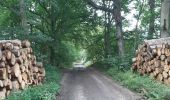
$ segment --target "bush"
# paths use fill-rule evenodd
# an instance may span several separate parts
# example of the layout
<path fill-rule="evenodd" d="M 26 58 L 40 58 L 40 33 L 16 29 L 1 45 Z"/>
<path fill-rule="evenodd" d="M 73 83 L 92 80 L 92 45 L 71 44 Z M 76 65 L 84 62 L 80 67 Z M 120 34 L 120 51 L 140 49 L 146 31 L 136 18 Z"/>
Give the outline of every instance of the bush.
<path fill-rule="evenodd" d="M 119 70 L 115 69 L 115 67 L 114 67 L 110 68 L 110 69 L 106 71 L 105 70 L 106 74 L 110 75 L 113 79 L 117 81 L 122 85 L 123 85 L 128 88 L 139 93 L 143 96 L 146 97 L 147 100 L 169 100 L 170 86 L 165 85 L 165 84 L 160 83 L 152 79 L 147 76 L 140 76 L 140 75 L 136 73 L 131 73 L 133 72 L 129 70 L 124 72 L 123 72 Z"/>

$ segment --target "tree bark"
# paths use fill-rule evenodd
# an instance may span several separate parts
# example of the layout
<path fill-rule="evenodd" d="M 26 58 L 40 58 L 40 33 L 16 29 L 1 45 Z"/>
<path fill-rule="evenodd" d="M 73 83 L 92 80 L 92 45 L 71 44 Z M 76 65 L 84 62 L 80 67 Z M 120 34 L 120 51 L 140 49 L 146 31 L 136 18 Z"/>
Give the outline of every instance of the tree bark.
<path fill-rule="evenodd" d="M 124 55 L 124 41 L 123 37 L 122 24 L 121 7 L 121 0 L 113 0 L 114 4 L 113 7 L 114 5 L 113 9 L 111 9 L 107 7 L 103 6 L 98 6 L 100 5 L 94 4 L 96 3 L 91 0 L 86 0 L 86 2 L 94 8 L 97 9 L 112 13 L 114 17 L 116 29 L 116 34 L 117 42 L 118 46 L 119 54 L 122 58 Z"/>
<path fill-rule="evenodd" d="M 28 28 L 26 17 L 25 10 L 25 4 L 24 0 L 20 0 L 20 19 L 21 23 L 20 21 L 21 24 L 20 24 L 24 33 L 27 34 L 29 33 Z"/>
<path fill-rule="evenodd" d="M 155 8 L 155 0 L 149 0 L 150 14 L 150 18 L 149 29 L 148 38 L 151 39 L 152 39 L 155 31 L 155 10 L 154 12 Z"/>
<path fill-rule="evenodd" d="M 109 12 L 105 12 L 105 23 L 104 36 L 104 40 L 105 44 L 104 42 L 105 50 L 105 58 L 108 58 L 111 54 L 111 53 L 110 50 L 111 52 L 110 48 L 111 44 L 110 46 L 110 35 L 111 21 L 111 14 Z M 103 5 L 106 7 L 105 1 L 103 0 Z M 110 7 L 110 4 L 109 5 Z"/>
<path fill-rule="evenodd" d="M 122 58 L 124 55 L 124 41 L 123 37 L 122 24 L 121 8 L 121 4 L 120 0 L 114 0 L 114 14 L 113 12 L 114 16 L 113 14 L 115 20 L 116 30 L 116 35 L 118 46 L 119 54 Z"/>
<path fill-rule="evenodd" d="M 168 37 L 169 36 L 170 28 L 170 23 L 169 25 L 170 21 L 170 0 L 162 0 L 161 14 L 161 37 L 163 38 L 164 37 Z"/>

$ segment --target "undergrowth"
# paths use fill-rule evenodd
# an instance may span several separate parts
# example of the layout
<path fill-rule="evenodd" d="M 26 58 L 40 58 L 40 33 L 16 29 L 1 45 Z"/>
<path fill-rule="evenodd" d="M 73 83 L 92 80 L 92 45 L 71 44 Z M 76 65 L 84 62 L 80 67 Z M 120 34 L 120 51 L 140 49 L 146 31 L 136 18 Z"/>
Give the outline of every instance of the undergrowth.
<path fill-rule="evenodd" d="M 8 96 L 6 100 L 55 100 L 56 98 L 56 94 L 59 89 L 59 85 L 60 75 L 59 71 L 55 68 L 57 67 L 51 66 L 47 66 L 46 69 L 46 77 L 42 85 L 30 87 L 28 87 L 25 89 L 21 91 L 14 91 Z"/>
<path fill-rule="evenodd" d="M 149 76 L 145 75 L 146 76 L 141 76 L 137 73 L 134 73 L 130 70 L 123 71 L 116 67 L 106 67 L 108 66 L 102 67 L 105 65 L 99 64 L 96 65 L 101 65 L 97 67 L 98 69 L 102 71 L 106 74 L 112 77 L 113 80 L 115 80 L 121 85 L 128 88 L 133 91 L 136 92 L 143 97 L 144 97 L 145 100 L 170 100 L 170 86 L 163 84 L 155 80 L 150 78 Z"/>

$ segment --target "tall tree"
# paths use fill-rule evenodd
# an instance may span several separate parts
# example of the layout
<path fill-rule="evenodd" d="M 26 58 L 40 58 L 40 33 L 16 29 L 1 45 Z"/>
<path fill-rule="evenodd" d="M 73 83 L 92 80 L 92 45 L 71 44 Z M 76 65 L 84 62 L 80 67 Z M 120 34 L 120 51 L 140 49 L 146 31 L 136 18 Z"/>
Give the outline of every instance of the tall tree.
<path fill-rule="evenodd" d="M 20 0 L 20 8 L 19 6 L 20 10 L 20 22 L 21 28 L 25 34 L 28 34 L 28 28 L 27 25 L 28 27 L 27 22 L 26 15 L 26 11 L 25 7 L 26 9 L 25 1 L 24 0 Z"/>
<path fill-rule="evenodd" d="M 110 38 L 111 27 L 112 21 L 112 17 L 110 13 L 111 12 L 108 12 L 104 11 L 104 21 L 105 19 L 104 24 L 104 43 L 105 51 L 104 49 L 105 53 L 105 58 L 108 58 L 111 54 L 111 46 L 110 48 L 111 44 L 110 41 L 111 43 Z M 101 1 L 103 2 L 103 6 L 106 7 L 110 8 L 111 10 L 111 4 L 109 0 L 108 4 L 109 5 L 107 5 L 105 0 Z"/>
<path fill-rule="evenodd" d="M 170 28 L 170 0 L 162 0 L 161 13 L 161 37 L 168 37 L 169 36 Z"/>
<path fill-rule="evenodd" d="M 154 12 L 155 8 L 155 0 L 149 0 L 150 13 L 150 17 L 149 30 L 149 38 L 153 38 L 153 35 L 155 31 L 155 10 Z"/>
<path fill-rule="evenodd" d="M 86 0 L 88 4 L 92 6 L 93 8 L 101 10 L 108 12 L 110 12 L 114 18 L 115 22 L 116 30 L 116 35 L 118 48 L 119 54 L 122 58 L 124 55 L 124 41 L 123 36 L 122 23 L 121 8 L 122 4 L 121 6 L 121 0 L 111 0 L 113 4 L 113 8 L 111 9 L 107 7 L 103 6 L 101 6 L 97 4 L 94 2 L 92 1 L 94 0 Z"/>

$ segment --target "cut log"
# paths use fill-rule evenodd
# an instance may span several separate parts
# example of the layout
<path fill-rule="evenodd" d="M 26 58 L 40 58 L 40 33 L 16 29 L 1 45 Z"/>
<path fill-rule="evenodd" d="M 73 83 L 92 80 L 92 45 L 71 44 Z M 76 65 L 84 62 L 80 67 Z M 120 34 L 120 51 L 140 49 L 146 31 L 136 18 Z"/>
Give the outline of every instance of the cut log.
<path fill-rule="evenodd" d="M 8 42 L 4 45 L 4 48 L 7 50 L 12 50 L 14 46 L 13 45 L 12 43 Z"/>
<path fill-rule="evenodd" d="M 22 46 L 23 48 L 27 48 L 31 46 L 31 43 L 27 40 L 26 40 L 22 42 Z"/>
<path fill-rule="evenodd" d="M 18 81 L 21 85 L 22 81 L 22 75 L 19 75 L 18 77 Z"/>
<path fill-rule="evenodd" d="M 21 64 L 19 65 L 23 64 L 23 60 L 21 56 L 17 58 L 16 59 L 16 63 Z"/>
<path fill-rule="evenodd" d="M 10 61 L 9 60 L 9 64 L 12 66 L 15 65 L 16 61 L 15 55 L 13 54 L 12 53 Z"/>
<path fill-rule="evenodd" d="M 0 88 L 3 88 L 4 86 L 3 82 L 4 81 L 0 80 Z"/>
<path fill-rule="evenodd" d="M 0 100 L 4 100 L 6 96 L 6 88 L 4 88 L 0 90 Z"/>
<path fill-rule="evenodd" d="M 168 73 L 164 71 L 163 72 L 163 78 L 167 79 L 166 78 L 168 77 Z"/>
<path fill-rule="evenodd" d="M 0 80 L 8 79 L 7 78 L 7 73 L 6 68 L 1 68 L 0 71 Z"/>
<path fill-rule="evenodd" d="M 37 62 L 36 65 L 37 67 L 42 68 L 43 67 L 43 63 L 41 62 Z"/>
<path fill-rule="evenodd" d="M 11 91 L 9 90 L 6 91 L 6 96 L 8 96 L 9 95 Z"/>
<path fill-rule="evenodd" d="M 41 84 L 45 76 L 45 69 L 43 68 L 43 64 L 40 62 L 37 63 L 36 58 L 36 57 L 33 53 L 30 42 L 27 40 L 26 40 L 21 43 L 21 41 L 19 40 L 4 40 L 0 41 L 0 100 L 5 98 L 5 96 L 8 96 L 12 90 L 24 89 L 27 85 L 36 85 Z M 148 62 L 151 58 L 151 55 L 148 53 L 144 54 L 146 55 L 142 55 L 142 54 L 139 56 L 141 60 L 148 60 Z M 147 71 L 148 70 L 144 69 L 141 68 L 141 73 L 145 74 Z M 145 68 L 147 68 L 148 64 L 150 66 L 152 65 L 151 61 L 150 64 L 145 63 Z M 150 49 L 149 48 L 145 49 L 142 50 L 146 51 Z M 146 57 L 145 59 L 141 57 L 141 55 Z M 140 64 L 142 63 L 136 63 L 136 66 Z M 168 57 L 166 57 L 167 61 L 168 64 Z M 169 69 L 167 73 L 169 76 Z M 165 52 L 165 53 L 166 54 L 168 51 Z M 137 57 L 136 60 L 137 62 Z"/>
<path fill-rule="evenodd" d="M 27 83 L 28 77 L 27 73 L 22 73 L 22 78 L 25 82 L 26 83 Z"/>
<path fill-rule="evenodd" d="M 11 72 L 11 67 L 8 65 L 6 65 L 7 73 L 10 74 Z"/>
<path fill-rule="evenodd" d="M 21 83 L 21 87 L 19 87 L 23 90 L 24 89 L 26 84 L 25 83 L 23 80 Z"/>
<path fill-rule="evenodd" d="M 7 50 L 5 51 L 6 55 L 5 53 L 6 57 L 6 59 L 9 60 L 11 59 L 12 55 L 11 51 Z"/>
<path fill-rule="evenodd" d="M 13 66 L 12 71 L 12 75 L 16 77 L 19 77 L 17 76 L 21 75 L 20 67 L 18 63 L 17 63 Z"/>
<path fill-rule="evenodd" d="M 15 90 L 19 90 L 19 84 L 17 80 L 13 80 L 15 81 L 12 81 L 12 89 Z"/>
<path fill-rule="evenodd" d="M 17 57 L 18 57 L 22 54 L 20 54 L 20 50 L 18 50 L 14 49 L 13 51 L 12 49 L 12 53 Z"/>
<path fill-rule="evenodd" d="M 163 79 L 163 78 L 162 74 L 158 74 L 157 79 L 158 81 L 162 81 Z"/>
<path fill-rule="evenodd" d="M 0 68 L 4 68 L 5 66 L 5 62 L 1 61 L 3 62 L 0 62 Z"/>
<path fill-rule="evenodd" d="M 37 73 L 39 70 L 39 68 L 37 67 L 33 67 L 33 72 Z M 41 71 L 41 70 L 40 69 L 40 71 Z"/>
<path fill-rule="evenodd" d="M 12 88 L 12 84 L 11 80 L 8 80 L 8 83 L 6 87 L 7 90 L 11 90 Z"/>

